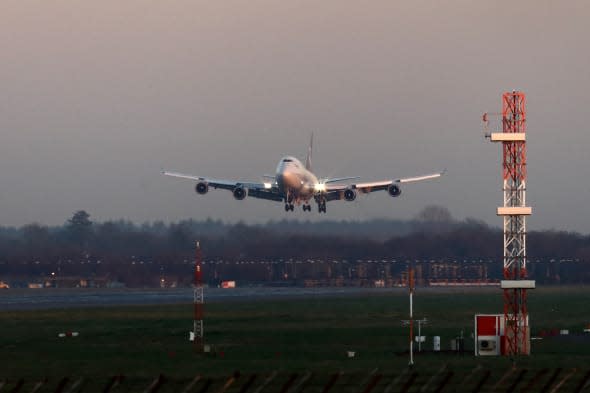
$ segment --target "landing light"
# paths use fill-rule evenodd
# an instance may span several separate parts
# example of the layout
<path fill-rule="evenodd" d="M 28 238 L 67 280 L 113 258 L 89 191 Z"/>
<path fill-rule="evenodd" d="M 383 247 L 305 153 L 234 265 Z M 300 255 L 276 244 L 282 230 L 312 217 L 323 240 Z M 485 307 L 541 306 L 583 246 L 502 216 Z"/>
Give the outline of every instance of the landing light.
<path fill-rule="evenodd" d="M 326 184 L 324 183 L 316 183 L 314 188 L 316 192 L 325 192 L 326 190 Z"/>

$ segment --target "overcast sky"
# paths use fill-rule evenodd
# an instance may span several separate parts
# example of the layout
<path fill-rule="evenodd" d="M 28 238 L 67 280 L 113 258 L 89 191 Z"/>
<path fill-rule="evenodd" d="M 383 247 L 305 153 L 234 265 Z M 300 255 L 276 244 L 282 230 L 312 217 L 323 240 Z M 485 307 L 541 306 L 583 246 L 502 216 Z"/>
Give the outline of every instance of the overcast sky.
<path fill-rule="evenodd" d="M 533 209 L 528 228 L 590 231 L 590 133 L 588 129 L 590 97 L 590 5 L 584 1 L 294 1 L 151 1 L 3 0 L 0 17 L 0 225 L 63 224 L 77 209 L 86 209 L 94 220 L 116 219 L 173 221 L 186 218 L 255 222 L 292 217 L 302 219 L 332 219 L 411 218 L 430 203 L 447 206 L 455 218 L 473 217 L 500 226 L 495 210 L 502 202 L 499 147 L 483 138 L 482 113 L 501 111 L 501 92 L 517 89 L 527 94 L 528 200 Z M 351 203 L 330 202 L 327 215 L 301 212 L 285 213 L 282 204 L 252 199 L 236 202 L 230 192 L 218 190 L 198 197 L 192 183 L 159 175 L 161 168 L 214 177 L 255 181 L 274 171 L 281 155 L 290 154 L 304 158 L 311 131 L 315 134 L 314 170 L 321 176 L 361 176 L 366 181 L 410 176 L 447 168 L 449 173 L 441 180 L 406 186 L 400 199 L 378 192 Z"/>

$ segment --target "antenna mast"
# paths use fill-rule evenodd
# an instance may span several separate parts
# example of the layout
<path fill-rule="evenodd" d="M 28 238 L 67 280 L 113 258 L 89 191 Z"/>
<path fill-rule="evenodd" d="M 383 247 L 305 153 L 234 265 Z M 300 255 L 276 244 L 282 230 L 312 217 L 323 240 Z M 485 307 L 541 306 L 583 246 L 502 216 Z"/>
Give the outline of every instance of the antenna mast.
<path fill-rule="evenodd" d="M 535 289 L 535 280 L 526 280 L 527 275 L 526 262 L 526 216 L 531 215 L 533 209 L 526 205 L 527 160 L 526 153 L 526 121 L 525 94 L 517 91 L 505 92 L 502 97 L 502 132 L 493 132 L 487 135 L 492 142 L 502 142 L 503 159 L 502 164 L 504 205 L 497 208 L 497 214 L 503 217 L 504 248 L 503 257 L 503 278 L 501 285 L 504 297 L 505 332 L 506 336 L 502 352 L 507 355 L 515 355 L 530 354 L 530 336 L 527 305 L 527 289 Z M 488 115 L 484 115 L 484 122 L 488 121 Z"/>

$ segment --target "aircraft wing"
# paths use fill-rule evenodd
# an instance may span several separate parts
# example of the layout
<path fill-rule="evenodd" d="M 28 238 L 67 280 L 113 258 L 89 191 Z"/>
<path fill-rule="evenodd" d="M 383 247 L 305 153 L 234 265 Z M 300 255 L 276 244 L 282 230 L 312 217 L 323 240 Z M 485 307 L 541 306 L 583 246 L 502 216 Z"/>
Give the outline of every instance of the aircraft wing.
<path fill-rule="evenodd" d="M 366 194 L 377 191 L 388 190 L 393 184 L 397 185 L 397 195 L 392 194 L 392 196 L 398 196 L 401 192 L 399 189 L 399 184 L 415 182 L 433 179 L 440 177 L 447 171 L 445 169 L 444 171 L 435 173 L 412 177 L 402 178 L 391 180 L 386 180 L 371 182 L 344 184 L 326 184 L 326 196 L 328 201 L 344 199 L 344 192 L 347 190 L 355 190 L 359 193 Z"/>
<path fill-rule="evenodd" d="M 247 196 L 262 199 L 278 201 L 283 201 L 283 196 L 279 193 L 278 188 L 274 182 L 262 183 L 221 179 L 217 179 L 167 171 L 162 171 L 163 175 L 196 181 L 198 183 L 205 183 L 208 188 L 234 190 L 241 187 L 247 190 Z"/>

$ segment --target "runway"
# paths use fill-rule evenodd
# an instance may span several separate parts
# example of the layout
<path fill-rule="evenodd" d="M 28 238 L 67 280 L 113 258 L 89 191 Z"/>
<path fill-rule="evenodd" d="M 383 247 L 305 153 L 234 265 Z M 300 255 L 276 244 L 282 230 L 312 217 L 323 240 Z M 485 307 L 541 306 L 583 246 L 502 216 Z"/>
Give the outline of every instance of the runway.
<path fill-rule="evenodd" d="M 10 289 L 0 290 L 0 311 L 16 310 L 61 309 L 91 307 L 103 307 L 127 305 L 170 304 L 193 302 L 193 289 L 189 288 L 161 289 L 64 289 L 46 288 L 44 289 Z M 319 288 L 283 287 L 279 288 L 269 287 L 249 287 L 245 288 L 222 289 L 218 288 L 205 288 L 204 293 L 207 302 L 242 301 L 246 299 L 257 300 L 275 298 L 300 298 L 319 296 L 348 296 L 366 294 L 405 293 L 408 289 L 400 288 L 359 288 L 355 287 L 333 288 Z"/>

